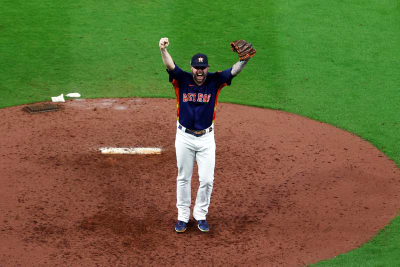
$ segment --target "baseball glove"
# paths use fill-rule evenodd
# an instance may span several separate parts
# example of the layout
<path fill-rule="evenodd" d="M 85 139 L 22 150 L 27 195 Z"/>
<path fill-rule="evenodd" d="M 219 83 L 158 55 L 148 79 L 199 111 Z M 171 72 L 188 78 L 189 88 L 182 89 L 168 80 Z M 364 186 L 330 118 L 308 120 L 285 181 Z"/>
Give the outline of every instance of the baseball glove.
<path fill-rule="evenodd" d="M 237 40 L 230 43 L 230 44 L 234 52 L 238 53 L 240 61 L 247 60 L 254 56 L 256 53 L 256 49 L 252 47 L 252 44 L 247 42 L 244 40 Z"/>

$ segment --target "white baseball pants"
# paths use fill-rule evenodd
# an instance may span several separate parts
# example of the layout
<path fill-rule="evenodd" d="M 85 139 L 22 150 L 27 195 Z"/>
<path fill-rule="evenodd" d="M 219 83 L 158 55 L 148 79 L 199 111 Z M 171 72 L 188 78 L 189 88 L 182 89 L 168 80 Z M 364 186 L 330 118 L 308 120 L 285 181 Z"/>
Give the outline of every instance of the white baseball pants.
<path fill-rule="evenodd" d="M 178 170 L 177 183 L 177 198 L 178 220 L 188 222 L 190 217 L 191 195 L 191 181 L 193 172 L 194 162 L 196 160 L 198 168 L 199 180 L 199 185 L 195 205 L 193 211 L 193 216 L 195 220 L 205 220 L 208 212 L 213 187 L 215 160 L 215 154 L 216 148 L 214 136 L 214 131 L 206 133 L 205 135 L 198 137 L 194 136 L 179 129 L 177 129 L 175 144 Z"/>

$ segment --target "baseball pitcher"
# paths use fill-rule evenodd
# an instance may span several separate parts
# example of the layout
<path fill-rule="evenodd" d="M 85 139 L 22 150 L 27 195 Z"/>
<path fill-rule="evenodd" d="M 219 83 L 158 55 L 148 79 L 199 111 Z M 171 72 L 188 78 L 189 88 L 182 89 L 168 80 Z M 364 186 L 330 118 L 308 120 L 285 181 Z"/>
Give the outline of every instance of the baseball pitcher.
<path fill-rule="evenodd" d="M 214 136 L 214 124 L 218 97 L 223 87 L 230 85 L 233 78 L 241 72 L 251 57 L 255 55 L 256 51 L 251 44 L 243 40 L 235 41 L 231 43 L 232 50 L 239 55 L 239 60 L 231 68 L 213 73 L 209 72 L 208 57 L 204 54 L 195 54 L 191 60 L 191 72 L 184 71 L 176 65 L 167 50 L 169 43 L 168 38 L 161 38 L 159 43 L 162 59 L 169 75 L 169 79 L 175 90 L 177 101 L 177 127 L 175 143 L 178 173 L 177 178 L 177 200 L 178 220 L 175 226 L 175 231 L 181 233 L 185 231 L 190 218 L 191 196 L 191 180 L 195 160 L 198 166 L 199 186 L 193 211 L 193 216 L 197 223 L 198 229 L 203 232 L 209 232 L 209 225 L 206 220 L 210 202 L 213 186 L 216 148 Z"/>

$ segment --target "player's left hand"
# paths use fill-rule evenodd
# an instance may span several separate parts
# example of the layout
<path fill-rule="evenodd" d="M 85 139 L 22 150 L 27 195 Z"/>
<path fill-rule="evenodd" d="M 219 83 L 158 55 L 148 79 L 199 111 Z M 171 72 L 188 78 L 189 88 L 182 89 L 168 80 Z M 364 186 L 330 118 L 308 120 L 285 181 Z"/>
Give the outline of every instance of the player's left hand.
<path fill-rule="evenodd" d="M 232 50 L 238 54 L 240 61 L 242 61 L 247 60 L 251 58 L 256 54 L 256 50 L 252 45 L 251 43 L 247 42 L 244 40 L 237 40 L 230 43 Z"/>

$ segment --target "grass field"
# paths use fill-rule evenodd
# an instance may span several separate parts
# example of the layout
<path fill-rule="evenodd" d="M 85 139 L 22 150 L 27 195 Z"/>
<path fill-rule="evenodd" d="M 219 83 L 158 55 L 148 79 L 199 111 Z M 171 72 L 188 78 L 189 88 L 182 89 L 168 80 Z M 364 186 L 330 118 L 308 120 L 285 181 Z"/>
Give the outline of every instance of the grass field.
<path fill-rule="evenodd" d="M 162 37 L 169 37 L 171 43 L 169 51 L 178 65 L 188 70 L 190 57 L 199 51 L 208 54 L 212 71 L 228 68 L 238 60 L 229 47 L 229 42 L 239 38 L 251 41 L 257 49 L 257 54 L 230 87 L 221 94 L 221 101 L 285 110 L 331 124 L 356 134 L 369 141 L 400 165 L 400 5 L 398 0 L 362 0 L 311 1 L 255 0 L 245 8 L 239 0 L 223 1 L 165 1 L 125 0 L 105 1 L 83 0 L 79 1 L 41 0 L 3 0 L 0 12 L 0 107 L 4 107 L 47 100 L 62 93 L 80 92 L 84 98 L 109 97 L 175 97 L 161 60 L 157 41 Z M 398 217 L 370 241 L 359 249 L 317 264 L 327 266 L 400 266 L 399 250 L 400 244 L 400 218 Z"/>

